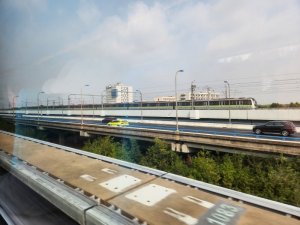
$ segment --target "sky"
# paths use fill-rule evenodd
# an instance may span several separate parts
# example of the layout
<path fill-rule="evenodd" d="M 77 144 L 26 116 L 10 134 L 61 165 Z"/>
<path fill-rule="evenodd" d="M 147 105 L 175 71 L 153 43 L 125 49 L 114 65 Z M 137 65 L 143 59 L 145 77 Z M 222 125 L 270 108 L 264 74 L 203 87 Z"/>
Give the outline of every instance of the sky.
<path fill-rule="evenodd" d="M 133 86 L 134 90 L 140 90 L 145 100 L 153 100 L 154 97 L 174 95 L 176 70 L 185 70 L 177 75 L 178 92 L 188 92 L 193 81 L 197 86 L 196 90 L 201 91 L 210 88 L 224 96 L 224 80 L 230 83 L 232 97 L 254 97 L 260 105 L 275 102 L 286 103 L 300 101 L 300 0 L 238 0 L 210 0 L 200 1 L 170 0 L 166 1 L 102 0 L 0 0 L 0 107 L 8 107 L 16 96 L 17 105 L 23 105 L 25 101 L 36 103 L 39 91 L 46 92 L 40 95 L 41 101 L 59 96 L 65 99 L 67 95 L 72 93 L 79 94 L 81 90 L 87 94 L 101 95 L 106 86 L 119 82 Z"/>

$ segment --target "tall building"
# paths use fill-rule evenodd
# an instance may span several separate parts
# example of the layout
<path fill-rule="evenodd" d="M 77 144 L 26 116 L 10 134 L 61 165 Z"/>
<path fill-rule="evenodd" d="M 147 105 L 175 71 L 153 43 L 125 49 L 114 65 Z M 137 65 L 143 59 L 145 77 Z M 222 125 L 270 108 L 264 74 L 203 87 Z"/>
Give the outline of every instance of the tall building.
<path fill-rule="evenodd" d="M 118 84 L 110 85 L 106 86 L 106 93 L 105 98 L 107 103 L 124 103 L 133 102 L 133 90 L 132 86 L 128 86 L 121 83 L 116 83 Z"/>

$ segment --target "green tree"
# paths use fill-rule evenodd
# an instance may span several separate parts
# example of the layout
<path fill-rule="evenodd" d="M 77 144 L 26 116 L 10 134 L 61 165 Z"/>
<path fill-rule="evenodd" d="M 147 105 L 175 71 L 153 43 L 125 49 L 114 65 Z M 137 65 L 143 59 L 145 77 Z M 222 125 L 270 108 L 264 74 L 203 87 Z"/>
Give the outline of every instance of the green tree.
<path fill-rule="evenodd" d="M 249 193 L 251 193 L 251 187 L 253 183 L 253 176 L 252 176 L 250 167 L 246 164 L 244 162 L 245 155 L 237 154 L 235 154 L 231 156 L 232 163 L 234 164 L 235 168 L 234 178 L 233 183 L 232 185 L 233 189 L 244 192 Z"/>
<path fill-rule="evenodd" d="M 218 184 L 221 177 L 220 176 L 219 172 L 218 165 L 215 160 L 211 157 L 209 152 L 206 152 L 202 151 L 198 153 L 197 157 L 193 158 L 192 160 L 190 176 L 195 179 L 214 184 Z"/>
<path fill-rule="evenodd" d="M 140 147 L 137 141 L 133 139 L 129 139 L 131 140 L 125 140 L 122 147 L 125 152 L 127 157 L 127 161 L 135 163 L 139 163 L 142 157 L 141 150 L 140 152 Z"/>
<path fill-rule="evenodd" d="M 126 151 L 122 151 L 121 143 L 115 142 L 113 138 L 109 136 L 105 136 L 105 137 L 95 139 L 94 141 L 89 140 L 86 142 L 83 148 L 83 150 L 87 151 L 106 156 L 115 158 L 122 159 L 127 158 L 125 152 Z"/>
<path fill-rule="evenodd" d="M 186 168 L 183 162 L 176 153 L 171 150 L 170 145 L 165 142 L 157 138 L 154 141 L 154 145 L 148 148 L 148 150 L 145 155 L 141 158 L 141 164 L 147 166 L 157 169 L 158 169 L 178 174 L 184 174 L 186 170 Z"/>
<path fill-rule="evenodd" d="M 227 154 L 226 154 L 223 159 L 223 161 L 224 162 L 220 163 L 219 169 L 221 178 L 220 182 L 221 186 L 228 188 L 232 188 L 232 184 L 233 185 L 236 172 L 235 166 L 231 160 L 230 156 Z"/>
<path fill-rule="evenodd" d="M 289 105 L 289 107 L 293 108 L 300 107 L 300 103 L 298 102 L 294 102 L 296 103 L 291 102 Z"/>
<path fill-rule="evenodd" d="M 282 107 L 282 105 L 278 103 L 272 103 L 270 106 L 270 108 L 278 108 Z"/>
<path fill-rule="evenodd" d="M 267 169 L 267 179 L 264 183 L 264 188 L 263 197 L 265 197 L 273 200 L 296 205 L 300 206 L 300 174 L 293 167 L 290 161 L 283 157 L 278 158 L 280 159 L 275 159 L 272 164 L 268 164 Z"/>

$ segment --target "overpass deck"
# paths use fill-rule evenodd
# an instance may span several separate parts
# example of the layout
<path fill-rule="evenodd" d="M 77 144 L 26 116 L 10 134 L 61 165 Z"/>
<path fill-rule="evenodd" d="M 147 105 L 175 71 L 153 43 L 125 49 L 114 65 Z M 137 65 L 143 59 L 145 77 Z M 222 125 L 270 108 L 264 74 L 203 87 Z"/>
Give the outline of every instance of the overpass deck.
<path fill-rule="evenodd" d="M 34 126 L 44 129 L 53 129 L 75 131 L 85 134 L 107 135 L 146 140 L 151 141 L 158 137 L 169 142 L 179 145 L 179 148 L 175 147 L 175 151 L 190 153 L 190 148 L 197 149 L 205 149 L 217 151 L 225 151 L 233 153 L 239 152 L 241 153 L 263 155 L 276 155 L 281 154 L 294 157 L 300 155 L 300 143 L 297 138 L 284 137 L 279 139 L 275 136 L 265 136 L 250 135 L 242 136 L 238 135 L 234 132 L 230 133 L 225 132 L 200 132 L 196 129 L 181 129 L 180 132 L 176 132 L 174 128 L 158 126 L 150 127 L 146 125 L 138 126 L 130 125 L 127 127 L 117 127 L 109 126 L 93 122 L 89 122 L 81 123 L 81 121 L 53 120 L 39 118 L 41 120 L 15 119 L 16 124 Z M 182 147 L 187 145 L 187 148 Z"/>
<path fill-rule="evenodd" d="M 207 184 L 160 171 L 104 157 L 99 157 L 94 154 L 81 152 L 82 151 L 7 133 L 8 132 L 0 132 L 0 148 L 3 154 L 11 158 L 15 157 L 37 169 L 36 173 L 42 172 L 72 188 L 80 191 L 84 195 L 95 201 L 96 205 L 106 207 L 121 214 L 134 224 L 241 224 L 299 224 L 300 212 L 299 208 L 268 200 Z M 89 210 L 85 210 L 86 217 L 90 216 Z"/>

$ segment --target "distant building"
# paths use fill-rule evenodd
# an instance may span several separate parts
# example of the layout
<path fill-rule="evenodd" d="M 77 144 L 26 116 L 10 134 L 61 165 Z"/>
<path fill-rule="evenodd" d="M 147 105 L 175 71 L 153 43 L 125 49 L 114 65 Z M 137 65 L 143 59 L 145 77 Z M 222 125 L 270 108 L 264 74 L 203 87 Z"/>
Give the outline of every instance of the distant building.
<path fill-rule="evenodd" d="M 220 97 L 220 93 L 216 93 L 213 89 L 208 88 L 207 91 L 198 92 L 194 92 L 194 100 L 208 100 L 219 99 Z M 190 92 L 186 93 L 181 93 L 177 98 L 178 101 L 191 101 L 192 99 L 192 93 Z M 162 96 L 160 97 L 156 97 L 155 96 L 154 101 L 159 102 L 161 101 L 168 102 L 168 101 L 172 102 L 176 101 L 175 96 Z"/>
<path fill-rule="evenodd" d="M 161 101 L 166 102 L 171 102 L 175 101 L 175 96 L 163 96 L 159 97 L 155 97 L 154 100 L 154 101 L 159 102 Z"/>
<path fill-rule="evenodd" d="M 106 95 L 105 95 L 107 104 L 108 103 L 124 103 L 133 102 L 133 88 L 132 86 L 128 86 L 121 83 L 117 83 L 117 84 L 106 86 Z"/>
<path fill-rule="evenodd" d="M 210 89 L 205 92 L 195 92 L 194 95 L 194 100 L 206 100 L 219 99 L 220 97 L 220 93 L 217 93 Z M 184 93 L 180 94 L 179 99 L 182 101 L 188 100 L 192 100 L 192 93 L 190 92 L 186 93 Z"/>

